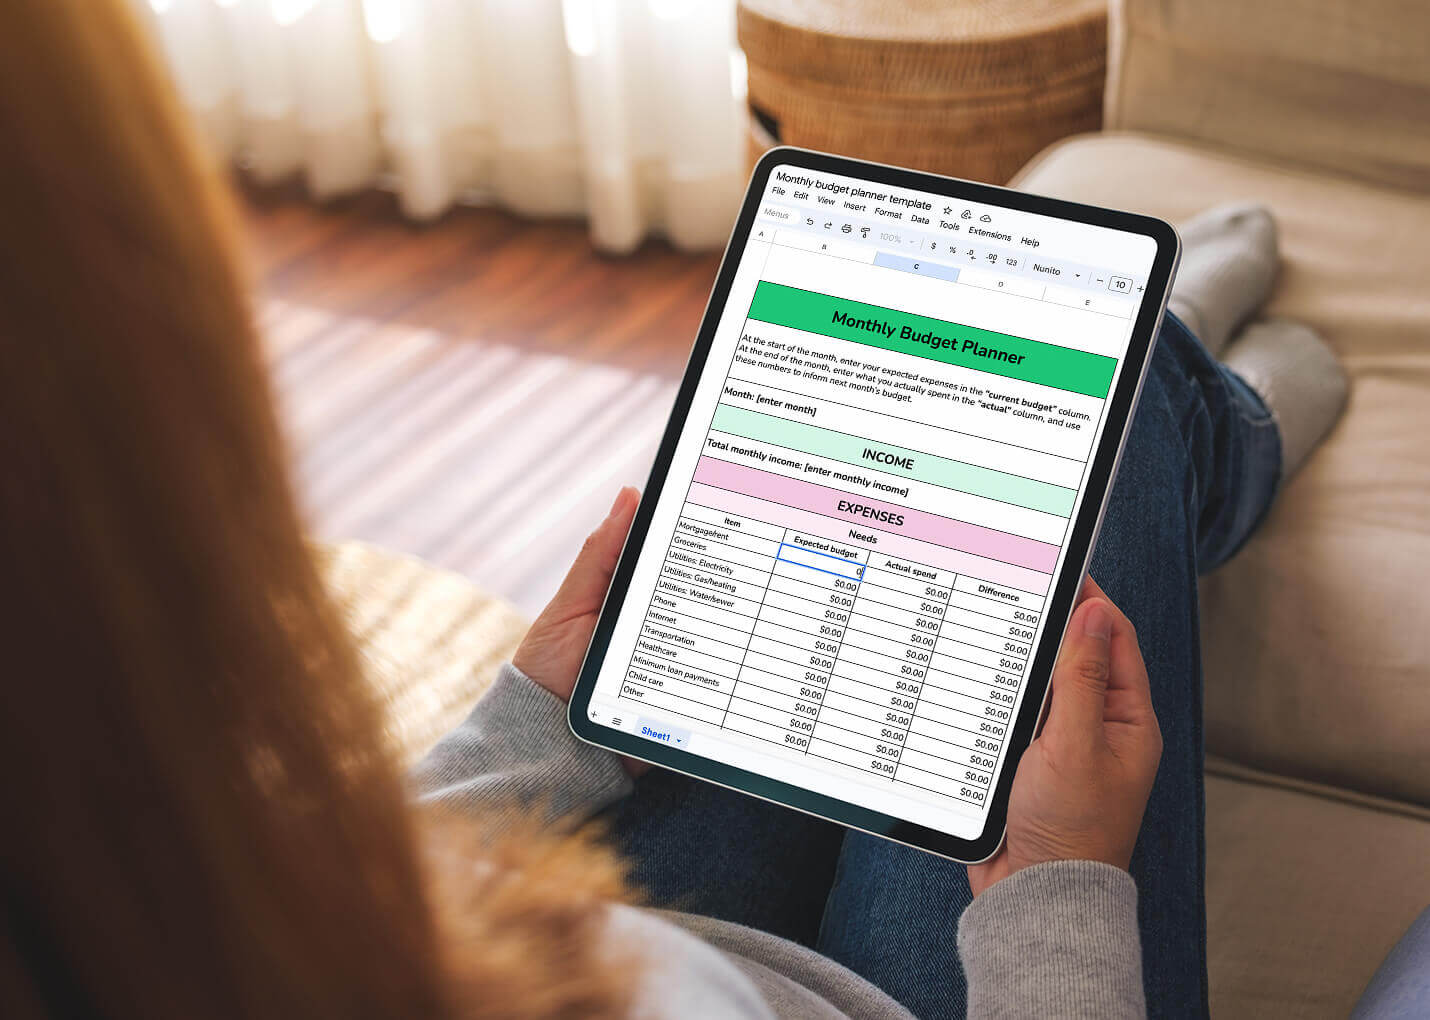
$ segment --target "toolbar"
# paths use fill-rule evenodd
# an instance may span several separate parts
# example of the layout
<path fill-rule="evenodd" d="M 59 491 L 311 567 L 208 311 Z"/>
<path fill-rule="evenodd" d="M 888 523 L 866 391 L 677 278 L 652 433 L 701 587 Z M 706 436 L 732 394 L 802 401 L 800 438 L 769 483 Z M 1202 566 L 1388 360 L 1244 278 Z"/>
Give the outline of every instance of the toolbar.
<path fill-rule="evenodd" d="M 856 217 L 824 216 L 767 201 L 761 206 L 751 240 L 772 243 L 910 273 L 1129 318 L 1135 314 L 1145 283 L 1131 276 L 1065 259 L 1050 259 L 1004 242 L 990 241 L 983 235 L 966 235 L 961 239 L 942 234 L 882 225 Z"/>

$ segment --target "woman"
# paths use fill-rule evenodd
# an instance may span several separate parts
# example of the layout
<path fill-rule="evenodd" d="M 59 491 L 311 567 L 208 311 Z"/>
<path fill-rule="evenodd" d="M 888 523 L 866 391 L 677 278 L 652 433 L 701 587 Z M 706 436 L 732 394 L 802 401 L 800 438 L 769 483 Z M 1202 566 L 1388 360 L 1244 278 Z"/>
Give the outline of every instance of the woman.
<path fill-rule="evenodd" d="M 603 902 L 621 889 L 614 865 L 562 843 L 508 845 L 489 854 L 502 870 L 448 869 L 424 860 L 407 788 L 381 752 L 377 715 L 302 541 L 238 260 L 233 219 L 212 169 L 203 165 L 126 5 L 95 0 L 25 0 L 9 5 L 0 45 L 0 237 L 8 250 L 0 274 L 0 538 L 4 567 L 4 710 L 0 714 L 0 1017 L 174 1017 L 621 1016 L 626 1011 L 626 973 L 596 937 Z"/>
<path fill-rule="evenodd" d="M 1091 568 L 1108 590 L 1088 582 L 1054 672 L 1048 722 L 1019 765 L 1010 802 L 1007 845 L 991 862 L 969 868 L 669 772 L 654 771 L 633 781 L 610 754 L 574 741 L 562 713 L 635 506 L 634 493 L 623 493 L 490 693 L 417 769 L 416 780 L 428 800 L 473 810 L 516 796 L 576 819 L 602 812 L 634 866 L 634 880 L 655 901 L 687 912 L 672 919 L 721 950 L 754 991 L 781 1016 L 1027 1016 L 1202 1016 L 1206 1011 L 1201 702 L 1196 576 L 1230 558 L 1264 516 L 1281 481 L 1299 466 L 1335 419 L 1345 395 L 1344 378 L 1328 348 L 1301 325 L 1269 321 L 1236 330 L 1265 301 L 1278 260 L 1274 223 L 1260 208 L 1230 207 L 1205 213 L 1183 227 L 1184 257 L 1168 320 L 1163 326 Z M 1212 358 L 1225 347 L 1232 371 Z M 1197 321 L 1201 341 L 1181 321 Z"/>
<path fill-rule="evenodd" d="M 1150 687 L 1128 619 L 1090 585 L 1056 675 L 1050 723 L 1017 772 L 1007 850 L 972 870 L 656 770 L 633 782 L 622 764 L 569 738 L 559 714 L 634 505 L 624 492 L 492 693 L 418 771 L 428 799 L 475 809 L 470 823 L 412 811 L 402 779 L 382 751 L 377 716 L 302 542 L 222 192 L 196 151 L 126 9 L 112 0 L 16 0 L 0 40 L 0 230 L 9 251 L 0 276 L 0 530 L 8 595 L 0 620 L 8 665 L 1 718 L 0 1015 L 7 1017 L 397 1017 L 893 1015 L 961 1013 L 966 965 L 969 1013 L 1073 1011 L 1134 1015 L 1143 1008 L 1132 873 L 1137 879 L 1149 1006 L 1156 1012 L 1201 1011 L 1199 678 L 1195 634 L 1195 570 L 1230 554 L 1265 510 L 1277 482 L 1277 449 L 1306 449 L 1334 414 L 1282 411 L 1282 439 L 1263 402 L 1174 323 L 1165 334 L 1095 565 L 1110 594 L 1132 611 L 1149 652 Z M 650 900 L 702 911 L 705 921 L 607 906 L 623 894 L 613 855 L 569 829 L 599 808 Z M 1287 332 L 1245 338 L 1275 395 Z M 1222 289 L 1211 286 L 1185 312 L 1235 323 Z M 568 822 L 542 829 L 500 807 L 517 797 Z M 1242 259 L 1248 217 L 1208 232 Z M 1056 973 L 1039 963 L 1049 946 L 1063 953 Z M 1168 749 L 1153 783 L 1159 743 L 1154 705 Z M 1322 349 L 1297 335 L 1303 359 Z"/>

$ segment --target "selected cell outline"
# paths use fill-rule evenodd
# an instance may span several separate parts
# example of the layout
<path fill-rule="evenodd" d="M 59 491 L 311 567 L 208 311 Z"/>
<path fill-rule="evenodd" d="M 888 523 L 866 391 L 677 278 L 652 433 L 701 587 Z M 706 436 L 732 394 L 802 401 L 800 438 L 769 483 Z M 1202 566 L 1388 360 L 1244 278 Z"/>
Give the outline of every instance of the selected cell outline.
<path fill-rule="evenodd" d="M 833 518 L 816 510 L 801 506 L 796 506 L 771 499 L 766 496 L 754 496 L 749 493 L 719 485 L 714 484 L 708 481 L 701 481 L 700 484 L 719 491 L 747 497 L 787 509 L 826 518 L 830 520 L 837 520 L 837 518 Z M 1051 575 L 1039 570 L 1035 568 L 1005 560 L 983 553 L 961 548 L 956 546 L 944 546 L 942 547 L 972 557 L 1002 564 L 1007 566 L 1029 571 L 1033 573 L 1042 574 L 1051 578 Z M 864 527 L 871 531 L 876 531 L 894 537 L 909 540 L 910 536 L 904 535 L 897 532 L 892 532 L 885 529 L 876 527 L 871 524 L 858 523 L 858 527 Z M 943 517 L 943 515 L 933 514 L 928 511 L 920 511 L 926 514 L 970 527 L 982 527 L 971 522 L 961 521 L 953 518 Z M 931 545 L 936 544 L 924 539 L 918 539 L 916 538 L 912 541 L 919 541 Z M 913 510 L 918 509 L 911 507 L 906 507 L 902 509 Z M 732 462 L 722 461 L 722 463 L 734 463 Z M 749 470 L 758 470 L 751 467 Z M 1051 545 L 1054 543 L 1041 543 Z M 820 486 L 824 488 L 829 488 L 826 486 Z M 706 456 L 702 453 L 702 458 Z"/>
<path fill-rule="evenodd" d="M 796 577 L 781 574 L 772 576 L 770 587 L 774 590 L 792 597 L 801 599 L 815 605 L 834 605 L 834 603 L 824 601 L 806 594 L 788 591 L 782 587 L 776 588 L 774 583 L 776 580 L 787 581 L 800 585 L 804 589 L 813 589 L 824 593 L 824 597 L 841 590 L 832 588 L 821 588 L 809 581 Z"/>
<path fill-rule="evenodd" d="M 786 547 L 812 553 L 816 555 L 838 560 L 844 563 L 862 567 L 867 565 L 856 560 L 789 542 L 784 541 L 779 544 L 781 550 Z M 833 540 L 827 539 L 822 536 L 807 536 L 815 538 L 835 544 Z"/>
<path fill-rule="evenodd" d="M 782 562 L 828 574 L 847 580 L 860 581 L 862 577 L 853 577 L 833 571 L 803 563 L 796 560 L 786 559 L 781 556 L 776 556 L 776 562 Z M 853 563 L 854 561 L 845 560 L 841 557 L 830 557 L 846 563 Z M 802 550 L 815 553 L 816 555 L 829 556 L 815 550 Z M 781 543 L 781 553 L 784 547 L 789 543 Z M 790 548 L 800 548 L 802 547 L 790 546 Z"/>
<path fill-rule="evenodd" d="M 662 570 L 661 578 L 653 595 L 658 591 L 665 597 L 679 600 L 682 607 L 680 612 L 686 613 L 693 619 L 700 620 L 706 623 L 729 626 L 705 617 L 699 612 L 691 612 L 690 609 L 697 609 L 730 614 L 746 620 L 752 620 L 757 623 L 762 617 L 762 612 L 769 592 L 773 587 L 773 579 L 776 575 L 772 571 L 767 573 L 763 571 L 759 573 L 766 573 L 766 580 L 763 586 L 762 595 L 753 617 L 737 609 L 728 609 L 717 604 L 708 604 L 703 602 L 698 598 L 688 595 L 678 594 L 669 590 L 660 588 L 659 584 L 669 578 L 669 583 L 683 587 L 688 591 L 702 591 L 710 593 L 712 596 L 728 598 L 738 600 L 738 604 L 743 606 L 748 600 L 752 605 L 754 600 L 749 600 L 737 595 L 732 596 L 729 592 L 694 580 L 682 578 L 675 575 L 666 575 Z M 858 754 L 857 749 L 851 749 L 835 740 L 829 740 L 827 735 L 823 737 L 818 737 L 818 724 L 816 715 L 813 726 L 809 732 L 792 730 L 784 731 L 804 740 L 805 744 L 803 750 L 806 755 L 814 754 L 813 756 L 861 773 L 865 775 L 872 775 L 882 779 L 888 779 L 892 782 L 898 781 L 911 788 L 918 789 L 943 799 L 947 799 L 970 803 L 976 805 L 981 804 L 982 800 L 975 798 L 970 798 L 944 790 L 935 789 L 896 778 L 892 775 L 888 775 L 877 771 L 872 768 L 862 768 L 853 765 L 848 762 L 825 757 L 811 751 L 811 744 L 816 738 L 826 741 L 833 746 L 837 746 L 844 750 L 849 750 Z M 763 691 L 782 697 L 790 698 L 797 702 L 810 703 L 809 699 L 802 699 L 797 696 L 778 691 L 774 691 L 760 684 L 754 683 L 748 680 L 740 680 L 738 675 L 743 665 L 743 660 L 748 657 L 752 645 L 754 634 L 754 627 L 752 626 L 746 644 L 744 652 L 739 663 L 733 662 L 720 656 L 709 656 L 710 659 L 723 663 L 727 663 L 737 665 L 737 674 L 726 704 L 725 714 L 726 718 L 733 715 L 742 721 L 747 721 L 755 726 L 768 727 L 771 732 L 778 732 L 780 728 L 760 720 L 751 718 L 737 712 L 732 712 L 731 708 L 735 701 L 739 683 L 750 683 L 751 686 Z M 690 491 L 694 483 L 693 477 L 687 487 L 686 496 L 686 504 L 712 515 L 718 515 L 729 514 L 733 516 L 747 518 L 751 523 L 758 522 L 773 531 L 775 526 L 766 521 L 760 521 L 758 516 L 745 513 L 736 513 L 713 507 L 708 507 L 701 503 L 689 499 Z M 797 752 L 801 750 L 797 745 L 746 732 L 743 728 L 735 727 L 730 727 L 729 731 L 732 736 L 765 744 L 772 743 L 784 748 L 787 752 L 792 751 Z M 661 651 L 653 651 L 648 642 L 641 642 L 647 647 L 639 647 L 633 653 L 632 660 L 638 655 L 649 656 L 657 660 L 683 666 L 688 664 L 679 659 L 676 654 L 667 654 Z M 712 521 L 703 521 L 698 517 L 692 516 L 687 518 L 682 511 L 682 515 L 671 537 L 673 540 L 682 530 L 679 525 L 681 521 L 686 521 L 689 528 L 693 531 L 703 525 L 707 527 L 719 527 Z M 712 551 L 712 555 L 719 559 L 719 547 L 727 547 L 733 550 L 738 549 L 744 552 L 753 552 L 753 550 L 747 550 L 735 545 L 728 545 L 717 538 L 702 535 L 698 536 L 700 541 L 709 542 L 713 546 L 717 547 Z M 851 602 L 857 602 L 864 586 L 862 577 L 851 577 L 831 571 L 820 571 L 843 579 L 855 582 L 857 588 L 852 594 Z M 668 690 L 652 687 L 639 681 L 631 681 L 628 676 L 622 683 L 630 682 L 634 687 L 649 690 L 653 693 L 660 693 L 672 700 L 683 700 L 677 695 L 671 694 Z M 800 599 L 801 604 L 807 602 L 813 607 L 826 608 L 830 604 L 810 599 L 797 592 L 789 592 L 782 589 L 776 589 L 793 598 Z M 779 656 L 771 655 L 765 651 L 761 653 L 775 662 L 779 662 L 799 670 L 809 670 L 809 663 L 800 664 L 792 662 Z M 706 722 L 700 717 L 673 709 L 669 709 L 662 706 L 655 706 L 651 703 L 653 707 L 659 707 L 661 711 L 687 719 L 692 719 L 698 722 Z M 776 562 L 782 559 L 783 546 L 789 543 L 783 542 L 783 537 L 787 537 L 790 533 L 790 527 L 784 527 L 782 537 L 776 550 Z M 847 730 L 835 723 L 829 722 L 826 729 L 858 735 L 866 739 L 875 739 L 862 734 L 857 734 L 852 730 Z M 984 556 L 978 553 L 971 553 L 966 550 L 960 550 L 966 554 L 984 559 L 992 563 L 1006 564 L 1008 562 L 989 556 Z M 820 617 L 808 616 L 793 609 L 781 607 L 786 613 L 819 622 Z M 799 394 L 810 399 L 819 400 L 835 406 L 854 406 L 852 405 L 842 405 L 839 401 L 829 400 L 823 397 L 813 396 L 806 394 Z M 957 732 L 962 732 L 962 728 L 948 723 L 930 723 L 926 720 L 920 720 L 930 725 L 934 725 Z M 1086 460 L 1080 461 L 1074 457 L 1042 451 L 1037 451 L 1048 455 L 1070 461 L 1086 464 Z M 812 515 L 816 515 L 834 524 L 843 526 L 846 522 L 840 521 L 839 519 L 817 514 L 817 511 L 806 511 L 805 512 Z M 727 369 L 726 376 L 727 381 L 745 382 L 731 373 L 735 366 L 733 359 Z M 866 670 L 894 677 L 898 675 L 875 669 L 860 663 L 855 666 L 862 671 Z M 797 391 L 784 390 L 780 387 L 769 386 L 765 383 L 754 383 L 762 388 L 779 392 L 793 393 Z M 666 562 L 670 564 L 670 556 L 673 550 L 682 546 L 672 541 L 667 544 Z M 680 683 L 689 683 L 693 686 L 704 686 L 693 682 L 684 680 L 675 676 L 666 674 L 664 679 L 674 680 Z M 642 699 L 634 698 L 627 695 L 623 691 L 617 696 L 634 703 L 646 704 Z M 784 562 L 790 563 L 795 566 L 803 566 L 807 569 L 814 570 L 820 569 L 794 560 L 785 559 Z M 943 429 L 938 426 L 932 426 L 953 434 L 973 436 L 973 433 L 961 433 L 957 430 L 949 429 Z M 795 510 L 803 510 L 799 507 L 792 507 L 769 499 L 769 503 Z M 806 552 L 813 552 L 819 555 L 829 555 L 813 549 L 807 549 L 803 547 L 791 546 Z M 690 698 L 692 705 L 698 704 L 702 707 L 718 711 L 714 706 L 707 706 Z M 882 528 L 872 527 L 869 530 L 892 535 L 897 533 L 891 532 L 884 532 Z M 976 437 L 994 443 L 1002 443 L 1002 441 L 983 436 Z M 770 643 L 781 648 L 789 647 L 778 641 L 771 639 Z M 750 320 L 747 313 L 742 329 L 748 330 Z M 806 583 L 801 581 L 796 578 L 784 578 L 793 582 L 797 585 L 802 585 Z M 1001 472 L 1014 477 L 1027 478 L 1014 472 Z M 1003 443 L 1003 445 L 1015 448 L 1029 449 L 1010 443 Z M 927 734 L 918 734 L 927 739 L 937 741 L 938 737 L 932 737 Z M 971 718 L 979 718 L 971 713 L 958 712 L 959 715 L 965 715 Z M 834 429 L 826 429 L 825 431 L 847 435 L 840 430 Z M 839 652 L 836 651 L 834 658 L 836 669 L 839 661 Z M 889 606 L 889 608 L 909 613 L 901 607 Z M 905 421 L 912 421 L 909 419 L 903 419 L 897 415 L 887 415 L 891 418 L 898 418 Z M 918 718 L 915 713 L 909 713 L 912 722 Z M 1067 488 L 1056 483 L 1044 483 L 1060 488 Z M 768 541 L 773 541 L 762 535 L 753 536 Z M 708 438 L 713 429 L 707 426 L 706 434 Z M 829 680 L 833 679 L 832 672 L 824 674 Z M 920 686 L 922 692 L 922 684 L 926 681 L 922 676 L 919 680 Z M 856 701 L 863 701 L 852 695 L 845 695 Z M 852 562 L 840 557 L 835 556 L 831 558 L 844 560 L 845 563 Z M 844 643 L 842 635 L 839 643 L 842 650 Z M 653 606 L 648 603 L 647 614 L 651 611 Z M 633 667 L 631 663 L 627 664 L 627 673 Z M 940 456 L 942 455 L 924 453 L 925 456 Z M 931 777 L 938 778 L 935 773 L 928 773 Z M 1007 635 L 991 634 L 991 636 L 1002 637 Z M 770 443 L 771 446 L 780 447 L 780 444 Z M 914 424 L 928 425 L 927 421 Z M 910 766 L 916 772 L 921 772 L 916 767 Z M 671 652 L 676 653 L 679 649 L 672 648 Z M 725 729 L 723 721 L 719 727 Z M 815 702 L 815 704 L 822 706 L 822 702 Z M 739 406 L 731 404 L 730 407 L 735 408 Z M 927 669 L 926 665 L 923 670 L 926 675 Z M 972 770 L 973 766 L 963 766 Z M 867 564 L 860 564 L 861 567 L 867 567 Z M 879 602 L 878 598 L 869 601 Z M 852 605 L 846 609 L 852 611 Z M 846 607 L 837 607 L 844 611 Z M 888 472 L 879 472 L 883 474 L 891 474 Z M 778 675 L 771 673 L 772 678 Z M 954 655 L 949 658 L 958 659 Z M 797 682 L 790 679 L 791 684 Z M 971 681 L 974 682 L 987 683 L 982 681 Z M 711 688 L 704 688 L 708 692 Z M 974 631 L 978 628 L 969 628 Z M 862 681 L 853 681 L 858 684 Z M 969 750 L 978 750 L 971 747 Z M 897 765 L 898 758 L 894 759 Z M 768 417 L 781 417 L 772 415 Z M 736 490 L 723 490 L 727 492 Z M 915 453 L 921 452 L 914 449 Z M 758 411 L 754 413 L 766 413 Z M 996 531 L 1000 529 L 988 529 Z M 847 632 L 847 620 L 845 627 Z M 987 722 L 987 719 L 979 721 Z M 898 757 L 902 758 L 902 752 Z M 929 757 L 937 757 L 935 754 Z M 947 744 L 952 742 L 943 741 Z M 907 562 L 918 562 L 911 560 Z M 721 679 L 732 679 L 723 677 Z M 961 678 L 970 680 L 972 678 Z M 1040 478 L 1035 481 L 1042 481 Z M 885 602 L 880 605 L 887 605 Z M 1032 571 L 1036 574 L 1040 572 Z M 862 526 L 868 527 L 868 524 Z M 767 708 L 772 706 L 763 706 Z M 965 463 L 960 461 L 957 463 Z M 922 752 L 928 754 L 930 752 Z"/>
<path fill-rule="evenodd" d="M 715 491 L 726 492 L 784 508 L 822 519 L 840 527 L 847 527 L 849 522 L 839 520 L 817 511 L 802 507 L 797 507 L 760 497 L 755 497 L 748 494 L 705 483 L 700 483 Z M 946 571 L 954 574 L 955 578 L 962 577 L 966 578 L 970 581 L 994 586 L 995 582 L 989 581 L 965 570 L 946 567 L 939 567 L 916 560 L 906 556 L 898 556 L 894 558 L 929 569 Z M 750 513 L 737 513 L 709 506 L 689 497 L 687 492 L 687 497 L 683 506 L 692 506 L 713 513 L 728 513 L 738 516 L 750 517 L 756 520 Z M 974 553 L 951 546 L 934 546 L 939 548 L 958 552 L 968 556 L 1007 566 L 1017 567 L 1020 566 L 979 553 Z M 920 539 L 910 539 L 906 536 L 887 531 L 871 524 L 860 524 L 859 526 L 864 527 L 871 531 L 875 531 L 893 538 L 922 544 L 933 545 L 926 540 Z M 994 605 L 1008 606 L 1008 603 L 988 599 L 973 593 L 959 591 L 959 594 L 981 599 L 983 601 L 991 601 Z M 831 539 L 806 528 L 800 532 L 828 541 L 837 542 L 842 540 Z M 1007 584 L 1001 586 L 1011 590 L 1026 591 Z M 1043 573 L 1030 568 L 1019 568 L 1035 573 Z M 1028 590 L 1027 594 L 1036 597 L 1042 597 Z M 1048 578 L 1050 584 L 1052 575 L 1044 574 Z M 870 553 L 877 551 L 871 549 Z M 958 522 L 966 524 L 970 522 Z"/>

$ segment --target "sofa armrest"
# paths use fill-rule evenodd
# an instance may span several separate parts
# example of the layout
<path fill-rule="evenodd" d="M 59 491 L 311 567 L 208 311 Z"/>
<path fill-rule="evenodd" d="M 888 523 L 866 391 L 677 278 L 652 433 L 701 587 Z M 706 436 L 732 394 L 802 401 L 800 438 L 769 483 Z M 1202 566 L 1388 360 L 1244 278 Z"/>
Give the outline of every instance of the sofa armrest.
<path fill-rule="evenodd" d="M 1424 41 L 1430 37 L 1430 5 L 1403 0 L 1264 0 L 1111 0 L 1109 19 L 1109 70 L 1105 101 L 1106 127 L 1175 136 L 1406 189 L 1430 192 L 1430 64 L 1424 57 Z"/>

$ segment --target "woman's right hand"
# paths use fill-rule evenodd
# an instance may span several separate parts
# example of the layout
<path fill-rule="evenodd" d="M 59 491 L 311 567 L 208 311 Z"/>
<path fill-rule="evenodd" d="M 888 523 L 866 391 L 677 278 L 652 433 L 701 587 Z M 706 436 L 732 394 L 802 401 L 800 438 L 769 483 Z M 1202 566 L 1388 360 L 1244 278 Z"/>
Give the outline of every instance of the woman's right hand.
<path fill-rule="evenodd" d="M 1002 849 L 988 861 L 968 867 L 970 885 L 975 896 L 1000 879 L 1033 865 L 1055 860 L 1095 860 L 1127 869 L 1160 758 L 1163 741 L 1151 701 L 1148 678 L 1133 626 L 1089 577 L 1072 617 L 1052 677 L 1048 715 L 1042 731 L 1022 755 L 1011 790 L 1006 840 Z"/>

